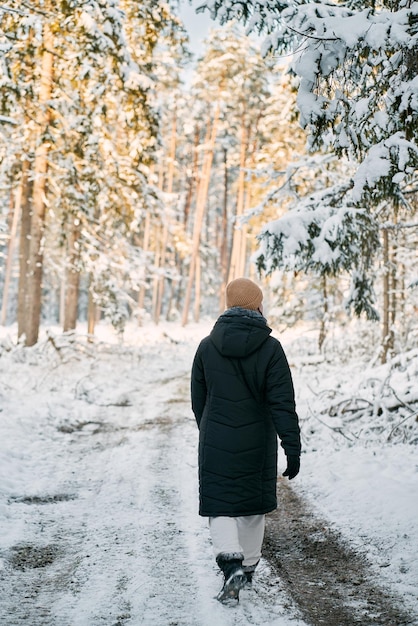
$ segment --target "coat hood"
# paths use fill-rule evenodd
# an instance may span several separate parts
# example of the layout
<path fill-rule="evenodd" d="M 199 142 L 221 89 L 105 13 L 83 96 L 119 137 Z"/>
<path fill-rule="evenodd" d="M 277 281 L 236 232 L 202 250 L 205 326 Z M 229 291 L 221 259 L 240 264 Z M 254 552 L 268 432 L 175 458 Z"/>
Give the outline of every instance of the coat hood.
<path fill-rule="evenodd" d="M 210 338 L 219 352 L 225 357 L 242 358 L 251 354 L 257 350 L 267 339 L 272 331 L 267 325 L 266 319 L 258 312 L 238 307 L 233 307 L 220 316 L 210 334 Z"/>

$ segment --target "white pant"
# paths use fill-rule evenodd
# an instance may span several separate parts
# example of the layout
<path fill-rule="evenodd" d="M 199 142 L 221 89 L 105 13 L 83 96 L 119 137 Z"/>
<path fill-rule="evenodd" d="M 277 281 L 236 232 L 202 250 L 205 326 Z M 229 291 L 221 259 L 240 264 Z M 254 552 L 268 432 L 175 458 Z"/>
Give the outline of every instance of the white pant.
<path fill-rule="evenodd" d="M 264 536 L 265 522 L 265 514 L 259 515 L 232 517 L 209 517 L 209 525 L 215 557 L 221 553 L 242 553 L 244 556 L 243 565 L 248 566 L 255 565 L 259 560 L 261 556 L 261 548 Z"/>

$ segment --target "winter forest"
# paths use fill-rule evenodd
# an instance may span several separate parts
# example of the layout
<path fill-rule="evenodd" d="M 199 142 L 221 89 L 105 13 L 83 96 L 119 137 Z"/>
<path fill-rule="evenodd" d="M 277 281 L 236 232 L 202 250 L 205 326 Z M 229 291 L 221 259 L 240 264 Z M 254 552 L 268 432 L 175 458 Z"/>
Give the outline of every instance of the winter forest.
<path fill-rule="evenodd" d="M 330 319 L 342 323 L 352 315 L 380 321 L 381 360 L 416 339 L 413 322 L 417 312 L 417 19 L 415 2 L 384 6 L 349 2 L 331 6 L 308 2 L 271 7 L 267 2 L 202 2 L 214 21 L 200 58 L 192 60 L 177 3 L 124 1 L 8 2 L 1 7 L 1 166 L 2 324 L 18 323 L 18 335 L 29 347 L 37 342 L 41 322 L 61 323 L 64 332 L 76 330 L 78 320 L 88 320 L 88 332 L 93 336 L 95 323 L 104 317 L 121 333 L 128 319 L 198 321 L 202 312 L 216 313 L 222 309 L 225 282 L 240 275 L 262 276 L 269 286 L 269 309 L 284 325 L 307 319 L 321 320 L 320 345 L 324 341 Z"/>
<path fill-rule="evenodd" d="M 409 0 L 0 0 L 0 470 L 8 478 L 0 489 L 0 587 L 0 622 L 8 626 L 181 625 L 361 626 L 418 624 L 416 515 L 418 416 L 418 2 Z M 264 561 L 257 598 L 227 616 L 211 604 L 217 582 L 214 571 L 207 596 L 205 570 L 212 557 L 208 545 L 202 557 L 197 544 L 208 540 L 194 504 L 195 434 L 189 406 L 189 371 L 195 348 L 224 308 L 226 283 L 242 275 L 254 279 L 263 288 L 266 319 L 285 347 L 294 376 L 304 449 L 300 482 L 284 493 L 290 507 L 316 504 L 329 525 L 371 560 L 397 597 L 388 606 L 370 582 L 367 608 L 350 597 L 366 588 L 356 581 L 352 593 L 341 587 L 341 605 L 320 616 L 325 597 L 307 601 L 305 591 L 295 585 L 288 601 L 271 599 L 271 572 L 287 594 L 274 555 Z M 148 555 L 147 533 L 165 519 L 161 502 L 182 483 L 178 536 L 161 533 L 157 550 L 170 543 L 173 575 L 180 533 L 193 533 L 185 541 L 199 592 L 185 576 L 180 581 L 192 600 L 188 610 L 168 585 L 159 604 L 153 573 L 140 582 L 136 577 Z M 107 523 L 125 544 L 136 540 L 138 554 L 123 560 L 102 524 L 110 508 L 124 513 Z M 108 469 L 111 477 L 93 505 L 76 510 L 73 500 L 90 492 Z M 196 48 L 192 21 L 184 19 L 186 9 L 207 22 L 207 33 Z M 136 480 L 136 470 L 148 476 L 140 494 L 118 486 Z M 65 550 L 57 538 L 70 521 L 76 542 Z M 101 561 L 110 578 L 82 561 L 84 553 Z M 73 476 L 80 462 L 91 484 Z M 365 481 L 371 467 L 383 482 Z M 320 454 L 321 449 L 335 465 L 331 472 Z M 144 515 L 135 536 L 135 511 Z M 40 537 L 48 518 L 51 537 Z M 102 562 L 101 540 L 110 551 Z M 173 475 L 163 492 L 168 468 Z M 310 534 L 324 532 L 320 522 Z M 33 565 L 43 549 L 42 565 Z M 28 503 L 38 512 L 29 518 Z M 139 502 L 134 512 L 127 500 Z M 157 563 L 156 578 L 164 571 Z"/>

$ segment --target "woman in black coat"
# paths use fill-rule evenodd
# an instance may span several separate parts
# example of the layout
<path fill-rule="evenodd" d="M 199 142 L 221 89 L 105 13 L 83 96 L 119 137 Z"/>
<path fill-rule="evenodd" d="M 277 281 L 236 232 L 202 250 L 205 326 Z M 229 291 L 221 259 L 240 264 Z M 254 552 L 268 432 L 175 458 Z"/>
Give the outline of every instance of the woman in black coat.
<path fill-rule="evenodd" d="M 240 588 L 250 580 L 261 555 L 261 549 L 264 533 L 264 515 L 277 507 L 276 489 L 277 473 L 277 434 L 287 457 L 287 468 L 283 475 L 293 479 L 299 471 L 300 437 L 291 373 L 280 342 L 270 336 L 271 330 L 262 314 L 262 293 L 259 287 L 250 279 L 240 278 L 228 284 L 226 292 L 227 311 L 219 317 L 211 333 L 200 343 L 193 362 L 191 386 L 192 407 L 199 429 L 199 473 L 200 515 L 209 517 L 210 530 L 217 562 L 224 574 L 224 586 L 217 598 L 223 602 L 238 602 Z"/>

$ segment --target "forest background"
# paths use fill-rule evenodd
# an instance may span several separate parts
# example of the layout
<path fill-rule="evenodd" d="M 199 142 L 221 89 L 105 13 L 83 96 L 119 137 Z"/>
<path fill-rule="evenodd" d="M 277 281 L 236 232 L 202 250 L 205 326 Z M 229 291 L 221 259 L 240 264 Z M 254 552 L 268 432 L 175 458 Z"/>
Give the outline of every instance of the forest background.
<path fill-rule="evenodd" d="M 184 325 L 204 315 L 216 316 L 223 308 L 225 283 L 243 274 L 264 282 L 269 321 L 280 329 L 308 319 L 318 325 L 320 350 L 332 324 L 345 325 L 352 314 L 367 318 L 381 359 L 417 346 L 418 279 L 417 258 L 418 11 L 416 2 L 385 2 L 374 5 L 360 0 L 337 5 L 283 2 L 278 9 L 253 0 L 236 4 L 229 0 L 202 1 L 199 6 L 215 20 L 197 61 L 192 57 L 178 2 L 118 0 L 39 0 L 20 2 L 12 0 L 0 6 L 0 226 L 2 325 L 17 324 L 18 340 L 29 346 L 37 343 L 41 323 L 61 323 L 64 332 L 74 332 L 79 321 L 86 321 L 90 339 L 100 318 L 108 319 L 122 336 L 127 320 L 177 320 Z"/>

